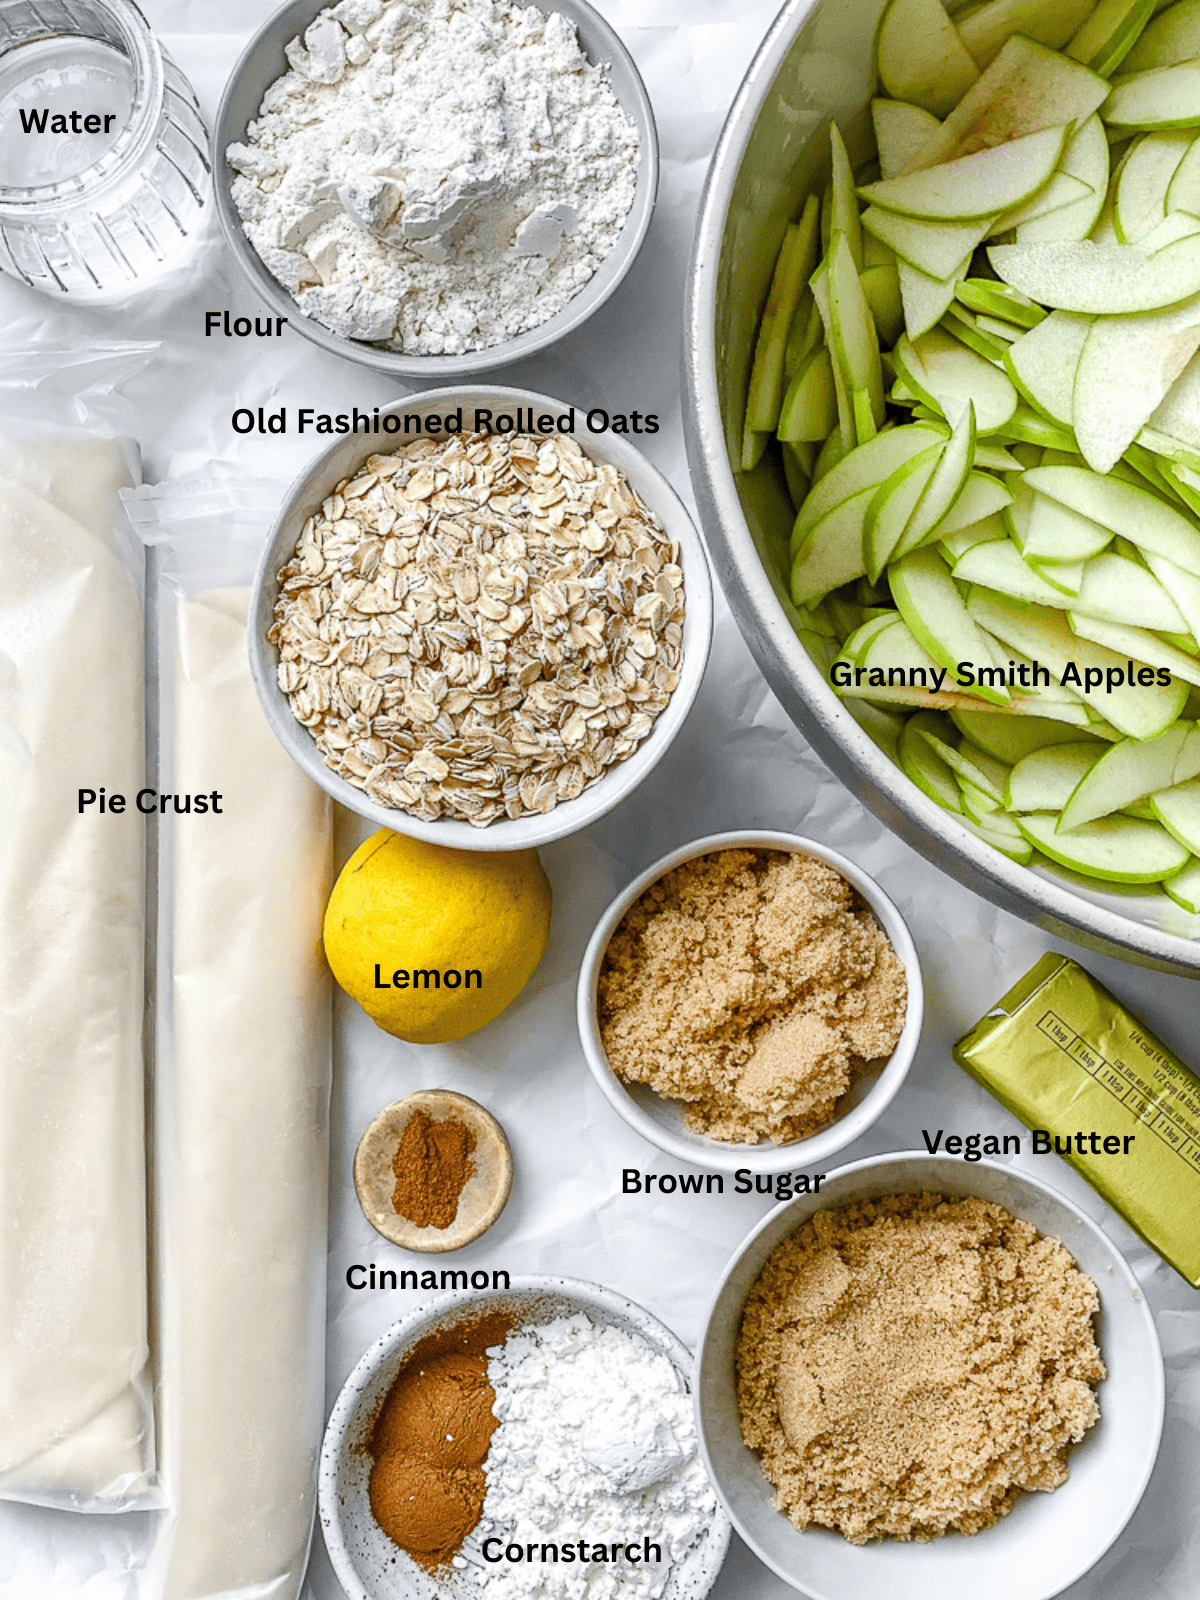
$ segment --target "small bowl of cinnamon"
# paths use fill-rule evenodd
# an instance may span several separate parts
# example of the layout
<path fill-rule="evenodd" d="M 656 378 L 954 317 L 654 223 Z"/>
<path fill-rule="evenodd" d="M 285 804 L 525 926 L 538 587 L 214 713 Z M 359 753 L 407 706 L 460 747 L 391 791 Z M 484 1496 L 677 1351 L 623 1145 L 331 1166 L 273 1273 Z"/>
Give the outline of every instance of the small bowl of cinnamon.
<path fill-rule="evenodd" d="M 511 1191 L 513 1166 L 510 1148 L 500 1123 L 483 1107 L 467 1096 L 440 1089 L 416 1092 L 385 1107 L 371 1123 L 359 1143 L 354 1162 L 354 1183 L 365 1217 L 382 1236 L 404 1249 L 429 1253 L 457 1250 L 481 1236 L 500 1217 Z"/>

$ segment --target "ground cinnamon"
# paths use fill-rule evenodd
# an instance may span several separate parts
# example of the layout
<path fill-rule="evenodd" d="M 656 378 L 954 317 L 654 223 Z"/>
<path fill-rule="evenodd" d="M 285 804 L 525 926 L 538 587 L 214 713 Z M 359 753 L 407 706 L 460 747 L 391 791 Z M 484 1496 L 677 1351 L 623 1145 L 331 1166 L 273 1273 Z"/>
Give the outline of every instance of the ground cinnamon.
<path fill-rule="evenodd" d="M 483 1465 L 498 1419 L 491 1413 L 495 1395 L 488 1378 L 487 1349 L 504 1343 L 515 1322 L 512 1315 L 497 1313 L 439 1331 L 418 1343 L 403 1364 L 384 1401 L 367 1445 L 374 1462 L 368 1485 L 372 1513 L 384 1534 L 429 1570 L 447 1563 L 479 1521 L 486 1488 Z"/>
<path fill-rule="evenodd" d="M 434 1122 L 424 1110 L 415 1110 L 404 1128 L 392 1164 L 396 1180 L 392 1198 L 393 1210 L 418 1227 L 450 1228 L 456 1218 L 461 1194 L 475 1167 L 470 1157 L 476 1145 L 476 1134 L 462 1121 L 453 1117 Z"/>

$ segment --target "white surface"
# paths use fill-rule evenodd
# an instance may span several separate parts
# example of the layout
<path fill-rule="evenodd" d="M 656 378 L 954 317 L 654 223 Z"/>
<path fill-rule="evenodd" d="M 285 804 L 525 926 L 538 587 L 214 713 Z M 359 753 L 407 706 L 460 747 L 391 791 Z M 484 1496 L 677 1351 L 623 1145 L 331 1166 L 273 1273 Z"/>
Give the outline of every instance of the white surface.
<path fill-rule="evenodd" d="M 880 880 L 908 920 L 925 966 L 927 1031 L 908 1083 L 880 1123 L 845 1153 L 847 1159 L 921 1144 L 921 1129 L 1012 1133 L 1018 1125 L 950 1060 L 949 1045 L 1052 941 L 959 888 L 894 838 L 831 779 L 772 699 L 720 602 L 712 660 L 693 715 L 665 760 L 628 805 L 543 853 L 557 895 L 553 947 L 525 995 L 490 1028 L 454 1047 L 409 1047 L 382 1034 L 348 1001 L 340 1007 L 331 1203 L 328 1404 L 366 1346 L 417 1297 L 347 1289 L 344 1272 L 353 1261 L 400 1266 L 404 1256 L 376 1236 L 354 1200 L 350 1162 L 357 1137 L 382 1105 L 416 1088 L 446 1086 L 472 1095 L 498 1114 L 511 1138 L 516 1168 L 513 1196 L 497 1226 L 452 1259 L 455 1266 L 563 1273 L 601 1281 L 645 1305 L 694 1346 L 703 1309 L 731 1251 L 770 1205 L 767 1196 L 623 1196 L 621 1167 L 668 1171 L 675 1166 L 621 1123 L 590 1078 L 574 1033 L 575 974 L 593 923 L 618 889 L 658 856 L 700 834 L 738 827 L 775 827 L 808 834 L 849 855 Z M 656 106 L 663 146 L 662 194 L 644 253 L 612 300 L 565 346 L 508 370 L 501 379 L 587 405 L 660 414 L 663 431 L 643 441 L 649 454 L 688 498 L 678 386 L 684 279 L 696 201 L 722 117 L 775 8 L 765 0 L 599 0 L 637 58 Z M 191 292 L 162 289 L 121 311 L 57 307 L 5 280 L 0 287 L 5 346 L 37 338 L 163 338 L 161 360 L 141 382 L 147 480 L 217 462 L 285 482 L 315 455 L 318 440 L 234 435 L 227 419 L 235 406 L 364 407 L 396 398 L 401 388 L 286 335 L 279 341 L 204 339 L 204 310 L 252 314 L 260 307 L 218 244 L 194 264 Z M 1093 1572 L 1067 1591 L 1072 1600 L 1193 1600 L 1200 1575 L 1200 1534 L 1194 1506 L 1200 1461 L 1200 1299 L 1108 1210 L 1096 1194 L 1053 1156 L 1015 1162 L 1070 1193 L 1130 1257 L 1155 1311 L 1167 1365 L 1167 1423 L 1157 1469 L 1128 1530 Z M 0 1600 L 126 1600 L 144 1532 L 140 1518 L 100 1523 L 0 1505 Z M 267 10 L 264 0 L 145 0 L 146 10 L 197 89 L 209 117 L 234 54 Z M 1196 987 L 1085 953 L 1083 960 L 1171 1044 L 1196 1056 Z M 715 1600 L 780 1600 L 792 1593 L 735 1539 Z M 342 1600 L 322 1550 L 313 1559 L 305 1600 Z M 361 836 L 353 823 L 339 837 L 342 860 Z"/>

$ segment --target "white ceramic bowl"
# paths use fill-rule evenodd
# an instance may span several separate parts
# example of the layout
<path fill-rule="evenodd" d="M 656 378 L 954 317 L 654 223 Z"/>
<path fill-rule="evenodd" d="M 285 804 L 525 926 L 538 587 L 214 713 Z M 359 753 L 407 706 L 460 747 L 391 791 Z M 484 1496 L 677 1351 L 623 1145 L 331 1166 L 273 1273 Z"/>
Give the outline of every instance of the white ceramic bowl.
<path fill-rule="evenodd" d="M 582 1046 L 591 1071 L 610 1104 L 633 1129 L 664 1151 L 692 1164 L 726 1173 L 744 1167 L 763 1174 L 803 1169 L 812 1171 L 863 1134 L 890 1104 L 907 1075 L 919 1042 L 923 1016 L 923 982 L 915 945 L 900 912 L 874 879 L 850 860 L 814 840 L 782 832 L 749 830 L 712 835 L 682 846 L 647 869 L 612 901 L 592 934 L 583 959 L 577 989 L 577 1019 Z M 810 1137 L 780 1145 L 723 1142 L 688 1130 L 679 1103 L 662 1097 L 644 1085 L 626 1086 L 611 1068 L 603 1044 L 598 1021 L 597 988 L 605 951 L 622 918 L 642 893 L 667 872 L 691 859 L 728 848 L 768 849 L 806 854 L 826 863 L 847 878 L 871 908 L 905 968 L 908 986 L 906 1021 L 895 1051 L 883 1065 L 858 1076 L 836 1121 Z"/>
<path fill-rule="evenodd" d="M 1151 1312 L 1130 1269 L 1107 1235 L 1066 1197 L 1037 1179 L 998 1163 L 904 1153 L 855 1162 L 830 1175 L 819 1196 L 803 1197 L 778 1207 L 752 1232 L 733 1257 L 710 1306 L 697 1363 L 696 1404 L 701 1446 L 710 1476 L 739 1533 L 774 1573 L 816 1600 L 1049 1600 L 1087 1572 L 1117 1538 L 1142 1497 L 1157 1455 L 1164 1413 L 1164 1364 Z M 1051 1494 L 1025 1493 L 1008 1516 L 974 1537 L 951 1535 L 925 1543 L 887 1541 L 856 1547 L 829 1529 L 798 1530 L 771 1503 L 773 1490 L 740 1433 L 733 1359 L 744 1302 L 770 1252 L 818 1210 L 891 1194 L 924 1192 L 982 1197 L 1061 1241 L 1097 1285 L 1102 1300 L 1096 1335 L 1109 1374 L 1099 1389 L 1100 1420 L 1070 1455 L 1068 1481 Z"/>
<path fill-rule="evenodd" d="M 289 489 L 260 560 L 250 606 L 249 642 L 251 670 L 267 720 L 289 754 L 334 800 L 380 827 L 450 847 L 478 850 L 507 850 L 534 847 L 580 830 L 604 815 L 634 791 L 662 757 L 681 727 L 700 687 L 712 638 L 712 586 L 704 548 L 689 514 L 665 477 L 622 435 L 587 433 L 583 420 L 586 413 L 576 407 L 576 440 L 591 458 L 619 468 L 679 548 L 685 587 L 681 677 L 670 702 L 631 757 L 607 770 L 575 799 L 561 803 L 547 814 L 500 820 L 482 829 L 455 819 L 424 821 L 403 810 L 383 806 L 329 769 L 310 734 L 296 719 L 277 682 L 278 651 L 267 640 L 278 592 L 278 573 L 296 548 L 304 523 L 340 481 L 353 474 L 374 453 L 386 454 L 403 442 L 402 435 L 349 435 L 323 451 Z M 461 405 L 467 418 L 479 406 L 510 415 L 518 406 L 558 414 L 571 409 L 567 403 L 527 391 L 496 386 L 431 390 L 381 409 L 381 413 L 443 414 Z"/>
<path fill-rule="evenodd" d="M 614 293 L 637 257 L 648 230 L 656 198 L 659 162 L 657 135 L 652 105 L 635 63 L 614 29 L 587 0 L 539 0 L 538 10 L 562 13 L 576 28 L 580 45 L 589 62 L 603 65 L 618 102 L 639 131 L 640 159 L 634 201 L 616 243 L 590 280 L 556 315 L 534 328 L 490 348 L 453 355 L 413 355 L 338 335 L 303 314 L 298 304 L 268 270 L 247 239 L 230 191 L 233 174 L 224 156 L 229 144 L 244 141 L 247 124 L 257 117 L 266 89 L 289 69 L 284 48 L 335 0 L 289 0 L 263 22 L 237 61 L 222 96 L 214 128 L 212 160 L 218 216 L 224 235 L 242 270 L 272 312 L 287 317 L 289 327 L 323 349 L 392 376 L 436 382 L 494 369 L 542 351 L 575 331 Z"/>
<path fill-rule="evenodd" d="M 398 1321 L 367 1350 L 343 1386 L 326 1427 L 319 1468 L 318 1512 L 329 1556 L 348 1600 L 467 1600 L 479 1591 L 470 1582 L 439 1581 L 399 1550 L 378 1527 L 369 1508 L 368 1485 L 372 1459 L 364 1447 L 381 1405 L 405 1357 L 419 1340 L 465 1316 L 515 1311 L 525 1322 L 545 1322 L 557 1316 L 584 1311 L 601 1325 L 615 1325 L 638 1335 L 673 1363 L 686 1389 L 692 1388 L 693 1359 L 685 1346 L 667 1327 L 642 1308 L 609 1289 L 577 1279 L 542 1275 L 514 1277 L 509 1291 L 448 1292 Z M 662 1600 L 702 1600 L 712 1587 L 727 1552 L 732 1528 L 720 1509 L 686 1562 L 672 1571 Z"/>

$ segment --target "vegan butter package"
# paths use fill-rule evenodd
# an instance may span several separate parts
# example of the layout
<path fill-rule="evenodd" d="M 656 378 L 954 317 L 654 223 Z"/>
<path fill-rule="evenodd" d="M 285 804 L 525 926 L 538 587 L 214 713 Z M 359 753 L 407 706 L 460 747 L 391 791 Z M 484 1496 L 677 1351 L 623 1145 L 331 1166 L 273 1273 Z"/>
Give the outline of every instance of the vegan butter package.
<path fill-rule="evenodd" d="M 1200 1282 L 1200 1079 L 1073 960 L 1049 952 L 953 1047 L 955 1059 L 1031 1129 L 1049 1134 L 1051 1143 L 1158 1252 L 1196 1288 Z"/>

